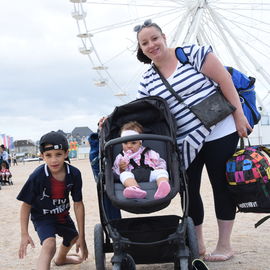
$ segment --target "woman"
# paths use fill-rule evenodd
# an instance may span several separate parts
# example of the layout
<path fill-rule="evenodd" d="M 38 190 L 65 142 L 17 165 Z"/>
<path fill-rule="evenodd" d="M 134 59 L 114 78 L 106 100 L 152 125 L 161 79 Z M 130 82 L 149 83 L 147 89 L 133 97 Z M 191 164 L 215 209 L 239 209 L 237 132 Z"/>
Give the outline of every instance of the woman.
<path fill-rule="evenodd" d="M 233 255 L 230 239 L 232 231 L 236 209 L 226 189 L 225 164 L 235 151 L 239 137 L 247 137 L 247 130 L 252 130 L 243 112 L 238 95 L 229 74 L 214 54 L 210 46 L 201 46 L 193 45 L 184 47 L 184 51 L 190 62 L 184 65 L 180 63 L 176 57 L 175 48 L 167 48 L 166 37 L 158 25 L 148 20 L 142 25 L 137 26 L 133 29 L 137 34 L 138 45 L 137 58 L 141 62 L 154 65 L 167 80 L 181 97 L 188 104 L 200 97 L 204 97 L 216 91 L 218 85 L 226 98 L 236 109 L 233 113 L 211 128 L 206 128 L 192 112 L 182 104 L 166 89 L 159 76 L 154 70 L 152 65 L 143 75 L 141 80 L 137 98 L 156 95 L 166 99 L 177 123 L 177 142 L 180 149 L 188 177 L 190 203 L 189 208 L 189 214 L 193 219 L 195 225 L 200 255 L 207 261 L 224 261 L 230 259 Z M 213 190 L 215 207 L 219 233 L 218 241 L 215 249 L 212 253 L 206 254 L 206 248 L 204 242 L 202 229 L 204 214 L 203 203 L 200 195 L 201 173 L 205 164 Z"/>

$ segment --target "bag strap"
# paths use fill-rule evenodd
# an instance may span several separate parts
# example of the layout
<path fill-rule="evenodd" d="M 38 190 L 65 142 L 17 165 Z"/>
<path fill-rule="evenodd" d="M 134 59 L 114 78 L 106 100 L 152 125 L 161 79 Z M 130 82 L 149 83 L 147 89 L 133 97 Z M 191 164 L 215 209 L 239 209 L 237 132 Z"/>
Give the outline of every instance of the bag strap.
<path fill-rule="evenodd" d="M 240 149 L 244 149 L 245 147 L 245 142 L 243 137 L 241 137 L 240 140 Z M 248 146 L 250 147 L 251 146 L 249 138 L 248 137 L 246 138 L 248 141 Z"/>
<path fill-rule="evenodd" d="M 169 90 L 174 97 L 181 103 L 183 103 L 184 102 L 182 98 L 176 93 L 172 87 L 165 78 L 160 72 L 157 67 L 153 64 L 152 66 L 155 71 L 159 74 L 160 78 L 165 86 L 166 86 L 167 90 Z"/>

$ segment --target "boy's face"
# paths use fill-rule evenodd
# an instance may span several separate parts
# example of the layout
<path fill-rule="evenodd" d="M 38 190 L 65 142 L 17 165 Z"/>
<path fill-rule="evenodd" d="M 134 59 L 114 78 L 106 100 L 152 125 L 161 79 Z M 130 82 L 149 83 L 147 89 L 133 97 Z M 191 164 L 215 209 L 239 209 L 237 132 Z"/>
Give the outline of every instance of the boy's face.
<path fill-rule="evenodd" d="M 126 142 L 122 144 L 124 152 L 125 151 L 126 153 L 126 151 L 130 150 L 134 153 L 138 151 L 141 145 L 141 141 L 137 140 L 139 141 L 134 141 Z"/>
<path fill-rule="evenodd" d="M 59 172 L 63 169 L 65 160 L 68 156 L 68 151 L 60 150 L 53 150 L 55 149 L 47 151 L 46 151 L 41 155 L 43 159 L 47 164 L 51 172 L 51 173 L 55 173 Z M 53 145 L 45 145 L 49 147 Z"/>

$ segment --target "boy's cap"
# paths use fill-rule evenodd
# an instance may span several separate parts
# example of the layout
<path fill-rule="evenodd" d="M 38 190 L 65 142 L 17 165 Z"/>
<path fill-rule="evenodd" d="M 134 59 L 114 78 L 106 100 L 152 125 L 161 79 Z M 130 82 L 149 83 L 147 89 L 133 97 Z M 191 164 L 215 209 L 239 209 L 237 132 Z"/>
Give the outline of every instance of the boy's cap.
<path fill-rule="evenodd" d="M 58 132 L 52 131 L 42 136 L 40 140 L 40 152 L 42 153 L 46 151 L 53 150 L 62 150 L 67 151 L 69 148 L 68 142 L 65 136 L 62 134 Z M 50 147 L 46 147 L 46 145 L 50 145 L 49 144 L 53 145 Z"/>

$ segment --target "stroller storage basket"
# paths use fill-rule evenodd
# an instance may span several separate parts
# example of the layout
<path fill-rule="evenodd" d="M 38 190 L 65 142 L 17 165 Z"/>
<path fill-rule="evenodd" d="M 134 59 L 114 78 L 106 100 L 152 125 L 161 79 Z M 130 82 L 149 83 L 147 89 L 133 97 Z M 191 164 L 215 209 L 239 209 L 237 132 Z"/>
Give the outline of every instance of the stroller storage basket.
<path fill-rule="evenodd" d="M 172 216 L 163 216 L 143 217 L 143 223 L 141 218 L 133 218 L 114 220 L 110 221 L 112 227 L 116 228 L 119 233 L 122 237 L 127 238 L 131 241 L 134 242 L 146 243 L 150 243 L 166 239 L 169 235 L 175 232 L 179 224 L 179 216 L 170 215 Z"/>
<path fill-rule="evenodd" d="M 178 227 L 182 229 L 182 226 L 179 222 L 179 216 L 172 215 L 170 216 L 165 216 L 143 217 L 143 223 L 141 218 L 132 218 L 117 220 L 113 220 L 109 223 L 118 231 L 122 238 L 121 242 L 126 244 L 125 251 L 132 256 L 134 260 L 137 264 L 144 263 L 164 263 L 174 261 L 176 256 L 175 251 L 177 251 L 179 239 L 183 238 L 183 230 L 178 230 Z M 179 234 L 175 233 L 178 231 Z"/>

